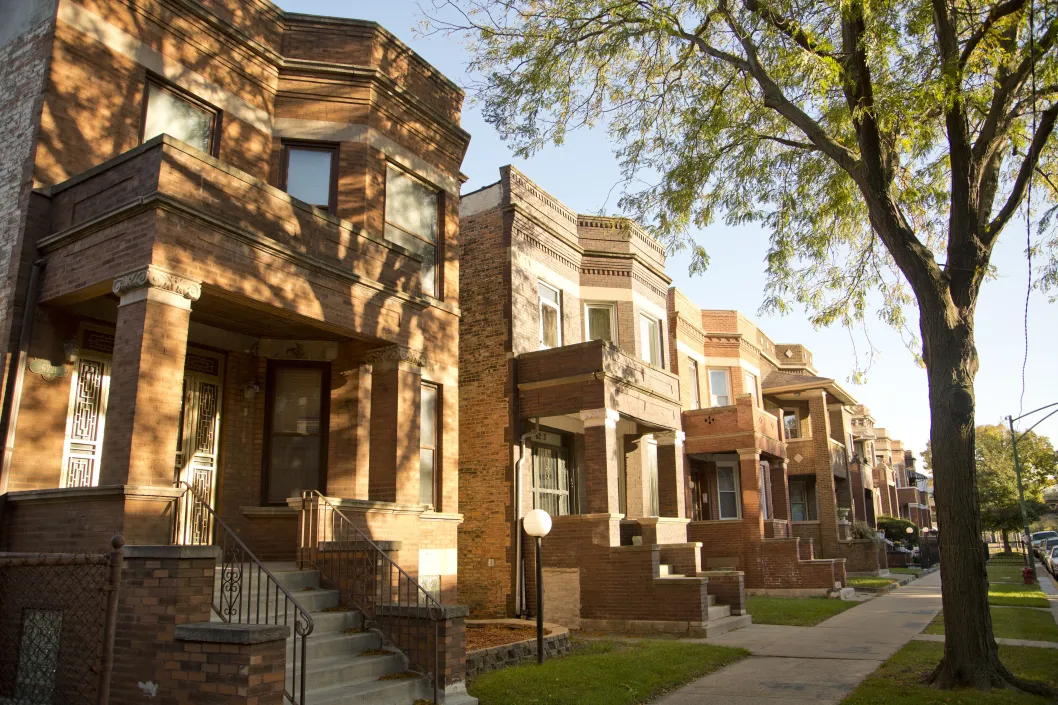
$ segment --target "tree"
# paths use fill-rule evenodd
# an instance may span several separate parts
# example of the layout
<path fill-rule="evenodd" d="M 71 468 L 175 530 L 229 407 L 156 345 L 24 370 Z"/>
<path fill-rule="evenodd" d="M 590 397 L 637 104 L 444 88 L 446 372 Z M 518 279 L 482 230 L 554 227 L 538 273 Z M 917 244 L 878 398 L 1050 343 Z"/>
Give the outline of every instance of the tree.
<path fill-rule="evenodd" d="M 1050 8 L 1030 0 L 918 0 L 903 3 L 851 0 L 437 0 L 434 30 L 466 33 L 484 117 L 523 156 L 565 139 L 571 129 L 603 123 L 611 136 L 624 173 L 623 209 L 646 224 L 672 248 L 691 248 L 693 273 L 705 270 L 708 252 L 687 234 L 689 225 L 707 226 L 719 213 L 730 223 L 760 222 L 771 231 L 765 309 L 787 311 L 795 302 L 806 307 L 814 324 L 860 325 L 876 300 L 881 319 L 907 333 L 907 307 L 917 304 L 922 358 L 927 371 L 945 606 L 945 655 L 931 678 L 938 687 L 971 686 L 985 689 L 1018 682 L 999 660 L 989 615 L 984 558 L 978 549 L 981 530 L 974 448 L 975 309 L 998 237 L 1023 204 L 1034 180 L 1038 196 L 1054 201 L 1055 149 L 1051 137 L 1058 111 L 1057 23 Z M 1052 238 L 1043 276 L 1058 262 Z"/>
<path fill-rule="evenodd" d="M 1003 532 L 1005 550 L 1010 551 L 1008 532 L 1022 530 L 1024 525 L 1019 498 L 1009 427 L 1001 425 L 979 425 L 976 430 L 976 463 L 982 521 L 984 528 Z M 1028 522 L 1036 522 L 1048 509 L 1042 499 L 1042 491 L 1058 469 L 1058 458 L 1049 439 L 1030 431 L 1017 442 Z"/>

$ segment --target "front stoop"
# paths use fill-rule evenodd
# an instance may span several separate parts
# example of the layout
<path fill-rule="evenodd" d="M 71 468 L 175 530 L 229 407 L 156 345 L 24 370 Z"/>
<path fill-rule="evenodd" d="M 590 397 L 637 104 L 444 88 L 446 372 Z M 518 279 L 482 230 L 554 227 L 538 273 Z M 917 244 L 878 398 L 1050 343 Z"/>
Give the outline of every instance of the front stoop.
<path fill-rule="evenodd" d="M 355 610 L 335 611 L 339 606 L 338 591 L 321 588 L 319 570 L 298 570 L 293 563 L 267 563 L 267 567 L 277 580 L 312 617 L 315 626 L 307 641 L 306 664 L 306 701 L 314 705 L 409 705 L 419 698 L 432 700 L 432 684 L 418 673 L 409 677 L 394 677 L 408 672 L 408 661 L 405 655 L 393 646 L 385 643 L 381 633 L 373 629 L 364 629 L 362 614 Z M 447 705 L 472 705 L 478 701 L 466 694 L 465 688 L 456 688 L 441 697 Z M 293 638 L 287 642 L 286 674 L 289 680 L 293 667 Z M 251 610 L 257 609 L 255 600 L 246 605 Z M 219 570 L 214 589 L 220 588 Z"/>

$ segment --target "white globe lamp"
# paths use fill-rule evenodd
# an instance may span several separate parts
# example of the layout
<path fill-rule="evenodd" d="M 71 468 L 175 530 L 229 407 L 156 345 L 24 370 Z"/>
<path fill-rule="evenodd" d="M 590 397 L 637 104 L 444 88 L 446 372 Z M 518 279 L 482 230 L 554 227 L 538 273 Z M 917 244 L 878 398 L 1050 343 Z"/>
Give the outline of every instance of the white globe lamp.
<path fill-rule="evenodd" d="M 544 660 L 543 627 L 543 590 L 542 567 L 542 538 L 548 535 L 552 527 L 552 519 L 548 513 L 541 509 L 532 509 L 523 519 L 523 528 L 528 536 L 535 538 L 536 548 L 536 607 L 538 664 L 542 664 Z"/>

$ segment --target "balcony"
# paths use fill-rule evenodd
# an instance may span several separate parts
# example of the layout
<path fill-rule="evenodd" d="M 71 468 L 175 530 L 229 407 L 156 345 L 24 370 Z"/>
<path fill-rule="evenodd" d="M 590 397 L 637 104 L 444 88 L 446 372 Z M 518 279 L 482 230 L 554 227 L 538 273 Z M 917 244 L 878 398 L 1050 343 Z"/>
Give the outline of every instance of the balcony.
<path fill-rule="evenodd" d="M 370 333 L 382 337 L 401 328 L 400 316 L 387 311 L 395 303 L 457 311 L 453 306 L 422 295 L 421 257 L 283 192 L 165 134 L 65 182 L 34 195 L 43 226 L 38 249 L 48 258 L 41 301 L 71 303 L 107 293 L 112 279 L 147 263 L 203 283 L 203 299 L 195 308 L 204 314 L 222 297 L 269 311 L 276 307 L 344 331 L 371 328 Z"/>
<path fill-rule="evenodd" d="M 669 372 L 648 365 L 625 354 L 612 344 L 598 340 L 520 354 L 518 360 L 519 411 L 523 418 L 563 415 L 591 409 L 609 408 L 650 425 L 673 429 L 679 428 L 680 415 L 678 378 Z"/>
<path fill-rule="evenodd" d="M 728 452 L 742 448 L 756 448 L 774 457 L 786 457 L 786 450 L 778 420 L 774 415 L 754 405 L 752 395 L 747 394 L 736 397 L 734 405 L 686 411 L 682 415 L 683 429 L 687 437 L 685 441 L 686 452 L 696 454 L 703 453 Z"/>

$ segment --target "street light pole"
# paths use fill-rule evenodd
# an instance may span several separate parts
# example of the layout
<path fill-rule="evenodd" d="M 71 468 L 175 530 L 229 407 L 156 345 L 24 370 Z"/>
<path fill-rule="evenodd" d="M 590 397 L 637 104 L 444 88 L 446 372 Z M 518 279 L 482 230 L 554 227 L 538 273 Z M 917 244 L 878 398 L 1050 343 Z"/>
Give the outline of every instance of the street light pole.
<path fill-rule="evenodd" d="M 1013 457 L 1019 497 L 1019 501 L 1026 541 L 1026 564 L 1035 574 L 1034 557 L 1032 551 L 1032 537 L 1027 516 L 1027 512 L 1025 504 L 1020 465 L 1017 446 L 1018 437 L 1014 428 L 1014 420 L 1012 416 L 1008 416 L 1013 452 Z"/>
<path fill-rule="evenodd" d="M 536 539 L 536 611 L 537 633 L 537 646 L 538 664 L 543 664 L 544 660 L 543 619 L 543 591 L 542 560 L 542 538 L 548 534 L 552 526 L 552 520 L 549 514 L 541 509 L 533 509 L 523 518 L 523 528 L 528 535 Z"/>

